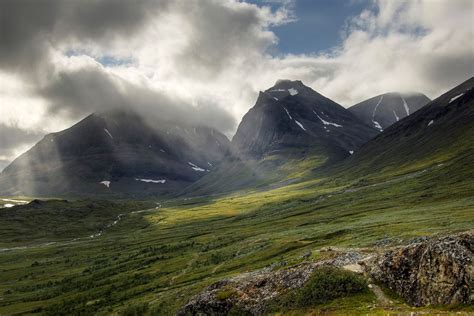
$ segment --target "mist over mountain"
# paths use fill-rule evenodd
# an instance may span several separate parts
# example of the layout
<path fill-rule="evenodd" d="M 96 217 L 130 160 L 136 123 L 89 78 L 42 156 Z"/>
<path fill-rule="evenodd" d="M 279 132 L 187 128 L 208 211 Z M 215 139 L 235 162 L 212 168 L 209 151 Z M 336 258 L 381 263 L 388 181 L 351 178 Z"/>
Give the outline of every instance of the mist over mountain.
<path fill-rule="evenodd" d="M 146 117 L 128 110 L 115 110 L 106 112 L 92 114 L 72 127 L 63 131 L 47 135 L 31 149 L 19 157 L 0 174 L 0 186 L 2 194 L 21 195 L 118 195 L 122 194 L 133 195 L 163 194 L 178 191 L 210 171 L 230 149 L 230 142 L 226 137 L 215 129 L 203 126 L 187 124 L 157 117 Z"/>

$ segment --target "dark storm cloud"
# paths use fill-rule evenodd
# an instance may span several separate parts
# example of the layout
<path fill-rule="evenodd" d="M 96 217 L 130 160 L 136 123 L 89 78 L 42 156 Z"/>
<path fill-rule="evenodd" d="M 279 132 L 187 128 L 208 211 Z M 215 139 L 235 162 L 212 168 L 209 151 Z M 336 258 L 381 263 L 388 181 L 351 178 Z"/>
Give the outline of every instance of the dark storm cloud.
<path fill-rule="evenodd" d="M 273 33 L 261 31 L 266 21 L 262 17 L 260 12 L 251 6 L 232 7 L 227 2 L 197 1 L 182 2 L 180 10 L 186 11 L 186 23 L 193 26 L 193 31 L 186 46 L 177 57 L 179 61 L 176 65 L 191 76 L 214 76 L 240 58 L 252 53 L 265 51 L 269 45 L 277 41 Z"/>
<path fill-rule="evenodd" d="M 168 1 L 98 0 L 72 1 L 52 0 L 1 0 L 0 5 L 0 42 L 2 46 L 0 53 L 0 67 L 8 70 L 19 71 L 30 71 L 49 63 L 49 49 L 53 46 L 58 46 L 65 41 L 100 42 L 104 44 L 125 36 L 130 36 L 141 29 L 156 11 L 165 9 Z"/>
<path fill-rule="evenodd" d="M 127 83 L 107 72 L 100 65 L 89 65 L 76 69 L 59 69 L 52 61 L 51 51 L 65 44 L 77 45 L 81 43 L 87 45 L 92 44 L 98 47 L 106 47 L 118 40 L 126 41 L 130 37 L 139 34 L 148 24 L 150 19 L 168 10 L 171 2 L 167 0 L 156 1 L 140 0 L 96 0 L 74 1 L 50 0 L 6 0 L 0 2 L 0 18 L 1 22 L 0 39 L 2 47 L 0 51 L 0 69 L 20 74 L 23 80 L 33 83 L 37 93 L 48 101 L 50 114 L 65 115 L 71 118 L 79 118 L 94 111 L 122 107 L 132 107 L 143 113 L 155 112 L 191 121 L 197 118 L 213 117 L 214 121 L 206 122 L 199 118 L 196 123 L 209 125 L 225 132 L 235 127 L 235 121 L 226 111 L 210 105 L 205 112 L 197 115 L 194 109 L 177 100 L 173 100 L 155 91 L 139 86 Z M 190 2 L 194 8 L 199 9 L 201 2 Z M 201 12 L 200 17 L 205 18 Z"/>

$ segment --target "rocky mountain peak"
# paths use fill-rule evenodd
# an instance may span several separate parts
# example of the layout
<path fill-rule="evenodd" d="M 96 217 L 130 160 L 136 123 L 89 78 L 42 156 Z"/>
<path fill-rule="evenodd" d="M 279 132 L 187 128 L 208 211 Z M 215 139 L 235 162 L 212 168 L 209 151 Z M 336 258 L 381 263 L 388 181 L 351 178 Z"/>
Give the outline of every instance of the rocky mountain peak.
<path fill-rule="evenodd" d="M 245 115 L 233 139 L 234 146 L 242 153 L 257 157 L 261 157 L 268 153 L 290 148 L 320 148 L 323 152 L 338 156 L 350 154 L 371 138 L 377 134 L 376 130 L 366 125 L 355 116 L 340 105 L 306 86 L 301 81 L 279 80 L 274 86 L 260 93 L 255 106 Z"/>

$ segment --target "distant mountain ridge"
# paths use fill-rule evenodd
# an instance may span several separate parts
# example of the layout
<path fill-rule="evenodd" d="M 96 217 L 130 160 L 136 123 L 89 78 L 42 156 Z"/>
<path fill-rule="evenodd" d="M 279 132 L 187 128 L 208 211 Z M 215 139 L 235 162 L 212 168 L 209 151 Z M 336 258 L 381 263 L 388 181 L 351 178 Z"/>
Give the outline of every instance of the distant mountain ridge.
<path fill-rule="evenodd" d="M 465 133 L 472 132 L 473 114 L 472 98 L 474 82 L 472 78 L 423 107 L 427 97 L 421 94 L 407 96 L 394 93 L 380 95 L 347 109 L 306 86 L 301 81 L 278 80 L 273 87 L 259 93 L 256 103 L 243 118 L 231 143 L 222 133 L 212 128 L 153 116 L 147 117 L 128 110 L 118 110 L 92 114 L 66 130 L 48 135 L 27 152 L 20 156 L 0 173 L 0 194 L 41 196 L 80 195 L 157 196 L 183 194 L 210 194 L 263 186 L 282 186 L 312 175 L 323 166 L 336 165 L 337 169 L 366 173 L 415 161 L 421 157 L 437 160 L 441 151 L 445 157 L 466 147 L 473 138 Z"/>
<path fill-rule="evenodd" d="M 47 135 L 32 148 L 6 167 L 0 175 L 0 193 L 16 195 L 112 194 L 132 194 L 140 195 L 170 193 L 181 189 L 208 173 L 230 150 L 230 142 L 223 134 L 211 128 L 200 126 L 195 126 L 154 118 L 150 120 L 134 112 L 126 110 L 116 110 L 108 112 L 92 114 L 70 128 L 60 132 Z"/>
<path fill-rule="evenodd" d="M 431 101 L 428 97 L 421 93 L 406 93 L 392 92 L 379 95 L 366 100 L 348 108 L 348 110 L 367 124 L 376 128 L 380 131 L 382 131 L 391 125 L 415 112 Z"/>

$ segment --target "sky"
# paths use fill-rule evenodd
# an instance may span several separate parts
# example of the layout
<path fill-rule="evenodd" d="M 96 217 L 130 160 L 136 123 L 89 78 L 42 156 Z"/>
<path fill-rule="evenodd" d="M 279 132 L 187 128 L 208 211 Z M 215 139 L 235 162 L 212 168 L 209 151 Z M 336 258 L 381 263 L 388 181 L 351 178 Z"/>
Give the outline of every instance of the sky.
<path fill-rule="evenodd" d="M 298 79 L 319 92 L 346 107 L 381 93 L 392 91 L 418 91 L 434 98 L 472 76 L 474 72 L 474 0 L 253 0 L 248 2 L 235 0 L 99 0 L 77 1 L 51 0 L 1 0 L 0 5 L 0 164 L 0 169 L 48 133 L 63 130 L 94 111 L 104 111 L 120 107 L 131 108 L 142 113 L 188 113 L 189 119 L 217 128 L 231 138 L 242 116 L 254 105 L 259 91 L 271 87 L 277 79 Z"/>

